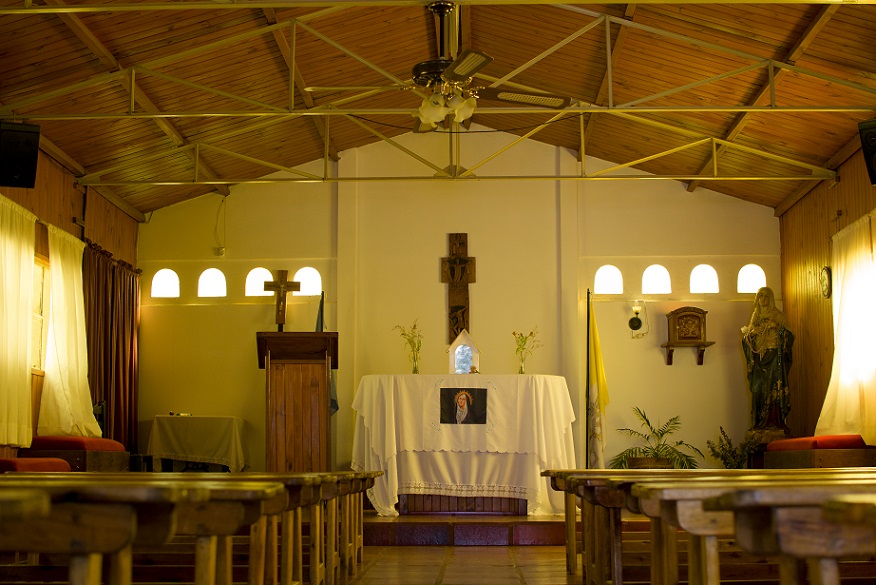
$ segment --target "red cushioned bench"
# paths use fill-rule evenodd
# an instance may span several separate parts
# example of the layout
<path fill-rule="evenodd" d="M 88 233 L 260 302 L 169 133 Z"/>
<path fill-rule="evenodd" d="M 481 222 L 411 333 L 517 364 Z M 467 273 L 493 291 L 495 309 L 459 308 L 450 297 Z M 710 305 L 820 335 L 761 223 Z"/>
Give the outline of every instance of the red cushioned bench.
<path fill-rule="evenodd" d="M 18 456 L 24 458 L 59 458 L 68 462 L 71 471 L 130 471 L 130 455 L 122 443 L 111 439 L 96 437 L 66 436 L 39 436 L 34 438 L 30 447 L 19 449 Z"/>
<path fill-rule="evenodd" d="M 0 473 L 11 472 L 67 472 L 71 471 L 71 465 L 65 460 L 60 458 L 46 457 L 22 457 L 18 458 L 0 458 Z"/>
<path fill-rule="evenodd" d="M 776 440 L 768 443 L 764 457 L 764 467 L 777 469 L 858 467 L 876 467 L 876 447 L 867 445 L 860 435 L 825 435 Z"/>

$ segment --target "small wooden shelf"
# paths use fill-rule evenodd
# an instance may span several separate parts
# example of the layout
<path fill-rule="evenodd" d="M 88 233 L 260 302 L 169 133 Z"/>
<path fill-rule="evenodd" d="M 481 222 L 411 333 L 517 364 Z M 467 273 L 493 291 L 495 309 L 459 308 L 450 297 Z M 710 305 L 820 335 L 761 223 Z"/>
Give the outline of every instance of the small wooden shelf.
<path fill-rule="evenodd" d="M 695 342 L 681 342 L 671 343 L 667 342 L 660 346 L 666 349 L 666 365 L 673 365 L 673 355 L 675 347 L 695 347 L 698 349 L 697 356 L 697 365 L 703 365 L 705 349 L 709 346 L 713 345 L 716 342 Z"/>

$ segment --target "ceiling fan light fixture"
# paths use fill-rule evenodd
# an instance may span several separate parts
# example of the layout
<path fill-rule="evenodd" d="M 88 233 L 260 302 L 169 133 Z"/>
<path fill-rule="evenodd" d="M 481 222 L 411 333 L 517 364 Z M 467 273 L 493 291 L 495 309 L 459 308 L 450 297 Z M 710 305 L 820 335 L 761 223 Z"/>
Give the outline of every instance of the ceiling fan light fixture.
<path fill-rule="evenodd" d="M 477 101 L 475 97 L 471 96 L 467 98 L 462 95 L 457 93 L 447 100 L 447 105 L 454 114 L 454 122 L 460 123 L 470 118 L 473 114 L 477 104 Z"/>
<path fill-rule="evenodd" d="M 423 124 L 427 125 L 431 128 L 433 128 L 450 113 L 451 109 L 447 107 L 445 98 L 440 91 L 438 91 L 424 99 L 420 107 L 414 117 L 417 117 Z"/>

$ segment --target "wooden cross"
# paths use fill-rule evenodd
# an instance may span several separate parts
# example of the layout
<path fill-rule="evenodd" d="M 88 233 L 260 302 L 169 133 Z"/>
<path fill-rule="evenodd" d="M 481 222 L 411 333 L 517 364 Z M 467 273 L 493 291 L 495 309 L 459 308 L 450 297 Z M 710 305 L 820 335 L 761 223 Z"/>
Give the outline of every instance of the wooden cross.
<path fill-rule="evenodd" d="M 264 291 L 272 291 L 275 293 L 276 309 L 275 321 L 278 327 L 278 332 L 282 332 L 285 321 L 287 298 L 287 293 L 300 290 L 300 283 L 287 280 L 288 270 L 278 270 L 276 280 L 271 282 L 264 282 Z"/>
<path fill-rule="evenodd" d="M 468 284 L 476 282 L 475 259 L 467 256 L 467 233 L 462 233 L 448 234 L 449 256 L 441 259 L 441 282 L 448 284 L 448 343 L 452 343 L 463 329 L 470 331 L 469 322 L 469 295 Z"/>

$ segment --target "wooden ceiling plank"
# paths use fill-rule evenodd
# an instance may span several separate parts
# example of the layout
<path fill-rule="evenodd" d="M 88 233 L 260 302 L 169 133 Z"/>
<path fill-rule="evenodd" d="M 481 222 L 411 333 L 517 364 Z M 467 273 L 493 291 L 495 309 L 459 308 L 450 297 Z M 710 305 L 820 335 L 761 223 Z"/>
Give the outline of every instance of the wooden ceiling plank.
<path fill-rule="evenodd" d="M 584 35 L 595 27 L 604 22 L 604 17 L 593 21 L 570 35 L 520 66 L 491 84 L 491 88 L 499 86 L 540 61 L 564 47 L 582 35 Z"/>
<path fill-rule="evenodd" d="M 125 69 L 103 44 L 82 22 L 77 16 L 69 14 L 61 14 L 61 19 L 71 30 L 98 58 L 105 67 L 111 71 L 119 71 Z M 161 118 L 154 118 L 155 122 L 164 133 L 177 145 L 183 144 L 187 141 L 173 126 L 169 121 Z M 159 111 L 146 94 L 135 87 L 132 97 L 148 111 L 158 112 Z M 201 171 L 210 179 L 218 177 L 214 171 L 205 165 L 201 165 Z M 63 0 L 45 0 L 50 4 L 61 6 L 67 5 Z M 218 191 L 224 195 L 229 194 L 227 186 L 221 186 Z M 197 159 L 192 161 L 197 165 Z M 116 203 L 115 199 L 110 201 Z"/>
<path fill-rule="evenodd" d="M 860 136 L 855 136 L 854 138 L 843 145 L 825 165 L 825 168 L 835 170 L 858 151 L 861 149 Z M 779 217 L 789 210 L 794 204 L 805 196 L 809 192 L 817 186 L 817 183 L 813 185 L 805 185 L 787 197 L 775 206 L 775 216 Z"/>
<path fill-rule="evenodd" d="M 801 57 L 837 11 L 839 6 L 832 5 L 822 6 L 819 12 L 788 52 L 785 62 L 792 66 Z M 786 70 L 781 69 L 768 83 L 761 87 L 751 104 L 756 104 L 760 103 L 767 98 L 784 75 Z M 737 138 L 752 117 L 753 113 L 742 113 L 725 135 L 725 140 L 732 142 Z M 687 188 L 690 193 L 697 188 L 697 181 L 692 181 Z M 711 165 L 713 161 L 709 160 L 703 163 L 702 173 Z M 717 151 L 716 156 L 721 156 L 723 148 Z"/>

